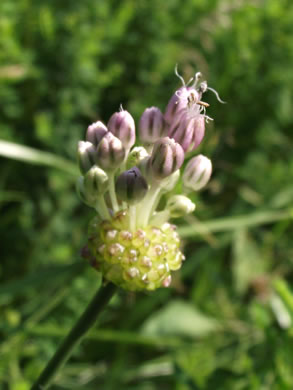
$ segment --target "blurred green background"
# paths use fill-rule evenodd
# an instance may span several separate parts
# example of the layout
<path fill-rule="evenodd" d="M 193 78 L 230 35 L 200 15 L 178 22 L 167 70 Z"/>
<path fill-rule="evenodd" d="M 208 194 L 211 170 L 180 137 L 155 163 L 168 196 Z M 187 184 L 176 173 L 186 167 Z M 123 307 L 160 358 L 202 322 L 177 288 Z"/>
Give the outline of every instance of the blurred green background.
<path fill-rule="evenodd" d="M 211 106 L 207 114 L 215 119 L 208 126 L 206 138 L 198 150 L 212 159 L 214 166 L 213 178 L 207 188 L 195 197 L 197 209 L 193 216 L 179 222 L 187 261 L 178 273 L 171 288 L 150 294 L 130 294 L 123 291 L 114 299 L 97 326 L 78 348 L 51 389 L 105 389 L 144 390 L 163 389 L 288 390 L 293 388 L 293 262 L 292 226 L 293 206 L 293 7 L 292 0 L 122 0 L 62 0 L 0 0 L 0 209 L 1 256 L 0 273 L 0 388 L 4 390 L 27 390 L 99 286 L 101 277 L 80 258 L 79 252 L 86 240 L 88 222 L 93 215 L 92 210 L 81 204 L 75 193 L 76 168 L 75 159 L 77 141 L 83 138 L 87 125 L 98 119 L 105 121 L 121 104 L 138 120 L 145 107 L 155 105 L 164 109 L 170 96 L 180 84 L 173 71 L 176 63 L 186 80 L 199 70 L 227 103 L 222 106 L 210 92 L 204 98 Z M 36 149 L 21 149 L 14 143 Z"/>

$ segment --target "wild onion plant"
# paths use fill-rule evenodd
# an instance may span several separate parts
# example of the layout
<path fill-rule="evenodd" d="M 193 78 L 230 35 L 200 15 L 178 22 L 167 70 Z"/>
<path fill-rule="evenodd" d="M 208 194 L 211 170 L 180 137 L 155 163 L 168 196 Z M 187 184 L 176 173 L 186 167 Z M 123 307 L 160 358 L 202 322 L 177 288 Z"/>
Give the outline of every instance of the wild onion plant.
<path fill-rule="evenodd" d="M 46 389 L 57 371 L 69 356 L 73 347 L 93 324 L 101 310 L 115 292 L 117 287 L 132 291 L 146 290 L 151 291 L 161 287 L 168 288 L 172 280 L 172 272 L 180 268 L 185 258 L 180 249 L 180 239 L 173 221 L 194 211 L 196 206 L 187 196 L 193 191 L 200 191 L 208 182 L 213 171 L 210 159 L 200 154 L 189 160 L 182 171 L 182 166 L 190 151 L 195 150 L 203 140 L 205 133 L 205 124 L 210 118 L 206 114 L 207 103 L 201 100 L 204 93 L 210 89 L 219 97 L 216 91 L 208 87 L 207 82 L 202 80 L 199 72 L 186 85 L 175 69 L 177 76 L 181 79 L 183 84 L 171 97 L 164 114 L 156 107 L 147 108 L 140 118 L 137 135 L 134 120 L 129 112 L 122 108 L 111 116 L 107 126 L 100 121 L 91 124 L 86 131 L 85 140 L 78 143 L 78 159 L 81 175 L 77 182 L 77 191 L 83 202 L 96 210 L 96 215 L 90 224 L 87 244 L 83 249 L 82 254 L 96 270 L 102 273 L 104 284 L 62 344 L 32 389 Z M 182 195 L 172 195 L 172 190 L 181 179 Z"/>

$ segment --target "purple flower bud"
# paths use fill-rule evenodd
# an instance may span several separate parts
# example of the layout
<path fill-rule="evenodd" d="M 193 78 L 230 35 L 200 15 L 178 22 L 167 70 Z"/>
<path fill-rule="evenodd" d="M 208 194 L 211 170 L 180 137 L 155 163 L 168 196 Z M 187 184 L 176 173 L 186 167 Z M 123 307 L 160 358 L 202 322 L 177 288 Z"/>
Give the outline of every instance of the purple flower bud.
<path fill-rule="evenodd" d="M 159 139 L 166 136 L 168 131 L 166 121 L 165 123 L 164 117 L 162 113 L 159 108 L 155 107 L 150 107 L 145 110 L 140 118 L 139 129 L 140 138 L 142 142 L 149 144 L 155 143 Z"/>
<path fill-rule="evenodd" d="M 184 152 L 181 146 L 168 136 L 157 141 L 154 146 L 150 160 L 151 167 L 152 173 L 156 179 L 161 179 L 166 177 L 170 175 L 182 166 L 184 159 Z"/>
<path fill-rule="evenodd" d="M 78 154 L 77 152 L 78 158 L 78 162 L 81 173 L 85 174 L 90 168 L 94 165 L 96 156 L 96 150 L 94 146 L 91 142 L 79 141 L 78 146 Z"/>
<path fill-rule="evenodd" d="M 199 115 L 196 119 L 195 117 L 193 121 L 194 125 L 194 131 L 193 135 L 192 144 L 191 150 L 194 150 L 199 146 L 203 139 L 205 134 L 205 118 L 203 115 Z"/>
<path fill-rule="evenodd" d="M 200 111 L 200 106 L 196 104 L 200 99 L 200 93 L 195 89 L 191 87 L 182 87 L 176 91 L 170 99 L 166 109 L 164 117 L 169 125 L 176 125 L 181 119 L 182 115 L 186 114 L 190 114 L 189 117 L 195 117 Z"/>
<path fill-rule="evenodd" d="M 148 186 L 146 181 L 137 167 L 134 167 L 124 172 L 117 178 L 116 183 L 116 191 L 118 198 L 130 204 L 130 205 L 135 204 L 142 200 L 145 196 L 148 190 Z"/>
<path fill-rule="evenodd" d="M 123 145 L 126 150 L 129 150 L 135 142 L 135 124 L 134 120 L 129 112 L 122 110 L 122 111 L 114 113 L 111 117 L 108 123 L 108 128 L 110 132 L 114 134 L 118 138 L 119 138 Z"/>
<path fill-rule="evenodd" d="M 101 140 L 107 132 L 107 127 L 100 121 L 98 121 L 88 126 L 86 134 L 86 140 L 97 146 Z"/>
<path fill-rule="evenodd" d="M 203 188 L 208 182 L 211 176 L 212 170 L 212 165 L 211 160 L 206 157 L 202 155 L 198 155 L 190 160 L 187 165 L 182 176 L 184 188 L 187 190 L 192 190 L 197 191 Z"/>
<path fill-rule="evenodd" d="M 168 136 L 173 139 L 181 145 L 185 152 L 193 150 L 197 148 L 203 139 L 205 132 L 205 120 L 204 116 L 200 115 L 198 117 L 190 119 L 185 115 L 183 115 L 181 121 L 174 125 L 175 124 L 170 125 Z"/>
<path fill-rule="evenodd" d="M 182 146 L 182 147 L 185 152 L 188 151 L 191 147 L 193 142 L 194 130 L 194 120 L 186 119 L 188 118 L 183 116 L 182 120 L 176 123 L 171 125 L 169 129 L 168 136 L 173 139 Z"/>
<path fill-rule="evenodd" d="M 110 132 L 107 132 L 100 142 L 97 149 L 97 164 L 102 168 L 107 171 L 115 170 L 123 161 L 125 156 L 125 150 L 123 146 L 121 141 Z"/>

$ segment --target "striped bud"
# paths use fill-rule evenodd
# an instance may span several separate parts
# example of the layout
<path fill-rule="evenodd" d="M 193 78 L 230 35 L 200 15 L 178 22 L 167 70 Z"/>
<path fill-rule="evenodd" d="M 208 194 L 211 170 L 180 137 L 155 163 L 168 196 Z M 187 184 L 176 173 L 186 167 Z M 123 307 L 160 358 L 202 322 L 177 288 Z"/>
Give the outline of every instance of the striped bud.
<path fill-rule="evenodd" d="M 84 187 L 87 194 L 94 197 L 94 196 L 98 196 L 104 194 L 108 188 L 108 176 L 105 171 L 104 171 L 100 168 L 98 166 L 94 165 L 87 173 L 85 176 L 84 183 Z"/>
<path fill-rule="evenodd" d="M 195 205 L 190 199 L 183 195 L 175 195 L 168 199 L 168 201 L 166 207 L 169 211 L 170 212 L 170 216 L 176 218 L 184 216 L 194 211 L 195 209 Z"/>
<path fill-rule="evenodd" d="M 171 125 L 169 129 L 168 136 L 173 139 L 182 146 L 182 147 L 185 152 L 189 150 L 191 146 L 193 138 L 194 132 L 194 125 L 193 120 L 190 120 L 183 116 L 182 120 L 178 122 Z"/>
<path fill-rule="evenodd" d="M 98 121 L 88 126 L 86 134 L 86 140 L 92 143 L 93 145 L 98 146 L 99 143 L 104 136 L 107 132 L 107 127 L 100 121 Z"/>
<path fill-rule="evenodd" d="M 168 136 L 173 139 L 180 144 L 185 152 L 194 150 L 198 147 L 202 140 L 204 136 L 205 132 L 205 123 L 204 116 L 200 115 L 189 120 L 187 115 L 183 115 L 180 122 L 170 125 Z"/>
<path fill-rule="evenodd" d="M 130 204 L 135 204 L 142 200 L 146 194 L 148 189 L 148 186 L 146 181 L 137 167 L 134 167 L 124 172 L 117 178 L 116 183 L 116 192 L 118 196 L 121 200 L 125 201 Z"/>
<path fill-rule="evenodd" d="M 202 115 L 197 116 L 199 117 L 194 118 L 193 122 L 194 126 L 194 130 L 192 142 L 191 150 L 194 150 L 199 146 L 203 139 L 205 134 L 205 117 Z"/>
<path fill-rule="evenodd" d="M 111 117 L 108 123 L 108 128 L 111 133 L 121 141 L 125 149 L 128 150 L 132 147 L 135 142 L 135 123 L 133 118 L 130 113 L 123 109 L 122 111 L 114 113 Z"/>
<path fill-rule="evenodd" d="M 97 162 L 99 166 L 103 169 L 107 171 L 115 170 L 123 161 L 125 156 L 125 150 L 123 146 L 121 141 L 110 132 L 107 132 L 100 142 L 97 149 Z"/>
<path fill-rule="evenodd" d="M 78 152 L 77 154 L 78 158 L 78 162 L 81 173 L 85 173 L 94 165 L 96 156 L 96 150 L 94 146 L 91 142 L 79 141 L 78 146 Z"/>
<path fill-rule="evenodd" d="M 156 142 L 159 139 L 166 136 L 168 131 L 166 121 L 165 123 L 164 117 L 162 113 L 159 108 L 155 107 L 150 107 L 145 110 L 142 115 L 140 119 L 139 128 L 139 132 L 141 141 L 147 144 L 151 144 Z"/>
<path fill-rule="evenodd" d="M 181 146 L 168 136 L 157 141 L 154 146 L 150 160 L 150 162 L 152 173 L 155 179 L 162 179 L 170 175 L 174 172 L 180 168 L 183 163 L 184 159 L 184 152 Z"/>
<path fill-rule="evenodd" d="M 211 160 L 206 157 L 202 155 L 198 155 L 190 160 L 187 165 L 184 171 L 183 176 L 183 184 L 186 191 L 191 190 L 198 191 L 204 187 L 208 182 L 211 176 L 212 170 L 212 165 Z"/>

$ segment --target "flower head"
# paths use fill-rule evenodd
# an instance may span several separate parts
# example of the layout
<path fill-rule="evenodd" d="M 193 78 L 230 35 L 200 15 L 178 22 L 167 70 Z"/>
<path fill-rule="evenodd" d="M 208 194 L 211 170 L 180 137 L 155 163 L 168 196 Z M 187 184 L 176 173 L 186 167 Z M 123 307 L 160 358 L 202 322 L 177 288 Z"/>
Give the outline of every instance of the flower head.
<path fill-rule="evenodd" d="M 82 175 L 77 181 L 77 190 L 82 200 L 97 211 L 97 215 L 90 224 L 89 237 L 86 252 L 93 266 L 103 274 L 104 278 L 127 290 L 153 290 L 159 287 L 168 287 L 172 279 L 171 272 L 180 268 L 185 257 L 180 250 L 180 240 L 176 230 L 176 226 L 170 223 L 170 219 L 181 217 L 195 210 L 195 204 L 185 195 L 170 194 L 181 177 L 185 193 L 203 188 L 207 183 L 211 174 L 211 162 L 207 157 L 200 155 L 193 158 L 187 163 L 182 176 L 181 170 L 188 151 L 196 149 L 204 137 L 206 116 L 205 110 L 208 105 L 201 101 L 202 96 L 209 88 L 206 82 L 200 82 L 200 73 L 196 74 L 191 86 L 186 85 L 176 69 L 176 73 L 183 82 L 183 86 L 176 91 L 169 101 L 164 116 L 158 107 L 147 108 L 142 114 L 139 124 L 139 137 L 143 145 L 134 145 L 136 137 L 134 119 L 125 109 L 113 114 L 106 127 L 100 120 L 89 126 L 86 135 L 86 141 L 80 141 L 78 149 L 79 163 Z M 159 208 L 161 197 L 166 198 L 165 207 Z"/>

